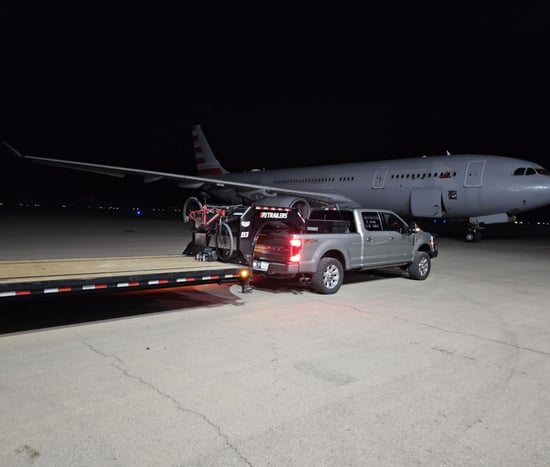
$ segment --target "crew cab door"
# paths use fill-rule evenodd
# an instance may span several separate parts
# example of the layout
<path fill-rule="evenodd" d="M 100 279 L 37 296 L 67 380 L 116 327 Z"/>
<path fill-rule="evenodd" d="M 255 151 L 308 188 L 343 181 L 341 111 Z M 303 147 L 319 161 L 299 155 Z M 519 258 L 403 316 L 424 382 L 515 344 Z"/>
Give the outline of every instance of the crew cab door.
<path fill-rule="evenodd" d="M 388 256 L 392 254 L 392 249 L 390 246 L 390 239 L 391 233 L 383 230 L 382 220 L 378 211 L 372 211 L 366 210 L 360 212 L 360 220 L 362 224 L 364 245 L 363 254 L 363 266 L 373 266 L 379 264 L 386 264 Z"/>
<path fill-rule="evenodd" d="M 411 259 L 411 238 L 408 233 L 408 229 L 404 221 L 394 214 L 389 212 L 369 211 L 362 211 L 361 214 L 362 225 L 364 229 L 364 266 L 387 265 L 387 264 L 407 262 Z"/>

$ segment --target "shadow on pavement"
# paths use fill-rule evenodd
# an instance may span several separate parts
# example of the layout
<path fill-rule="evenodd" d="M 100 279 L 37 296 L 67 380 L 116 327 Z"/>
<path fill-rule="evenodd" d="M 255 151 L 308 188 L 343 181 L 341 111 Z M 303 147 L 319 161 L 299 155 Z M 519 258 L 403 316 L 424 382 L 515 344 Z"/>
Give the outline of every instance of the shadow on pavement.
<path fill-rule="evenodd" d="M 27 331 L 38 329 L 115 319 L 162 312 L 190 309 L 200 307 L 214 307 L 228 304 L 241 305 L 241 298 L 231 293 L 229 285 L 219 285 L 214 284 L 195 287 L 184 287 L 169 289 L 134 291 L 128 292 L 69 295 L 19 297 L 12 299 L 3 299 L 0 303 L 2 310 L 0 314 L 0 334 Z"/>

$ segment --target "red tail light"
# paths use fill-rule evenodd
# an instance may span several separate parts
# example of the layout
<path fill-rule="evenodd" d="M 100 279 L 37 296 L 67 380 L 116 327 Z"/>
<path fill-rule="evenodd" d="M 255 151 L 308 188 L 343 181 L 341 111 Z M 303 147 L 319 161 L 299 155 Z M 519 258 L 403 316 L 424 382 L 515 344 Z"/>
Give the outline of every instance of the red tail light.
<path fill-rule="evenodd" d="M 289 261 L 292 262 L 299 262 L 301 259 L 301 255 L 302 243 L 301 239 L 295 239 L 295 238 L 290 240 L 290 254 Z"/>

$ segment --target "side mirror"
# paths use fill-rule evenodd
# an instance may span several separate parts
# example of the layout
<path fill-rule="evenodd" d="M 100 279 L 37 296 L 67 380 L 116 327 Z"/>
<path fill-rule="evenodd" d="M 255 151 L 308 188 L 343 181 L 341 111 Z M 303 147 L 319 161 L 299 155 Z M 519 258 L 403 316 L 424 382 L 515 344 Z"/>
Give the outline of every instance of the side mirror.
<path fill-rule="evenodd" d="M 415 233 L 419 231 L 418 225 L 413 221 L 412 220 L 409 224 L 409 233 Z"/>

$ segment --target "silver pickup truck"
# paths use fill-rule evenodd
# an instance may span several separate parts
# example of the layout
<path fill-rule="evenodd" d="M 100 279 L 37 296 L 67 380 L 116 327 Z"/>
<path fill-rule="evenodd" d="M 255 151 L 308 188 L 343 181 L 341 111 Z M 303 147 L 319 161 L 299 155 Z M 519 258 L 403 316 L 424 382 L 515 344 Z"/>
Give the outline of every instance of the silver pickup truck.
<path fill-rule="evenodd" d="M 273 221 L 264 225 L 255 240 L 252 265 L 254 271 L 269 277 L 300 278 L 301 282 L 310 283 L 317 292 L 324 294 L 332 294 L 337 292 L 342 284 L 344 271 L 393 267 L 400 267 L 408 272 L 410 279 L 423 280 L 428 277 L 431 267 L 431 258 L 435 258 L 438 254 L 435 237 L 429 233 L 420 231 L 413 222 L 410 226 L 392 211 L 369 209 L 353 209 L 351 210 L 314 210 L 308 220 L 304 220 L 302 225 Z"/>

